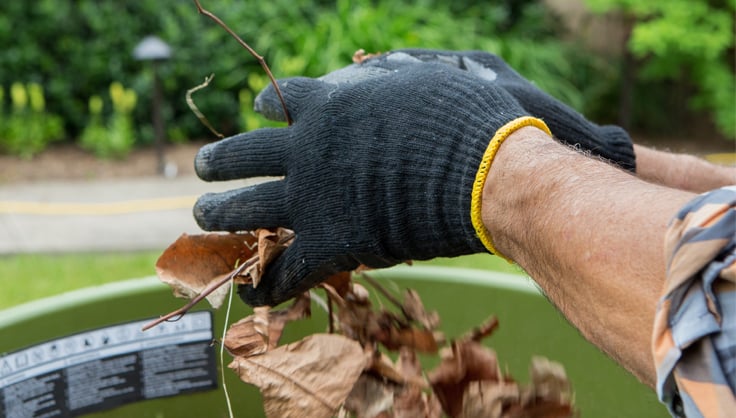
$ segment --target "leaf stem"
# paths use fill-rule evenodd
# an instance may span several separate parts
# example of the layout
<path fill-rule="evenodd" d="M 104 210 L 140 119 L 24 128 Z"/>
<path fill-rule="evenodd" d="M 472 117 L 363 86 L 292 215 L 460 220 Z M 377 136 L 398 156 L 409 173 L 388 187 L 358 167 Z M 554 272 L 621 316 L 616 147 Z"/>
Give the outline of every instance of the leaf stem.
<path fill-rule="evenodd" d="M 230 320 L 229 319 L 232 306 L 233 295 L 234 293 L 232 284 L 231 283 L 226 314 L 220 347 L 220 357 L 221 373 L 222 385 L 228 410 L 228 418 L 234 418 L 231 399 L 230 398 L 225 376 L 224 353 L 226 349 L 225 346 L 225 339 L 227 335 L 227 331 Z"/>

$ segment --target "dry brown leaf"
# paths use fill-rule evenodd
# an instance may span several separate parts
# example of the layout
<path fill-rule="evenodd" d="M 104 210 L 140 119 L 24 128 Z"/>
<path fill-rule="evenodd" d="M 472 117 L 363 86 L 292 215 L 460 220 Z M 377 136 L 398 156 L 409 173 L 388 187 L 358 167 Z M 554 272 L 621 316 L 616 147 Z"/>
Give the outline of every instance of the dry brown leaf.
<path fill-rule="evenodd" d="M 479 326 L 474 328 L 474 329 L 461 339 L 465 340 L 471 340 L 479 342 L 483 339 L 489 336 L 498 328 L 499 322 L 495 314 L 489 318 Z"/>
<path fill-rule="evenodd" d="M 423 375 L 423 371 L 422 366 L 415 352 L 407 347 L 402 347 L 399 351 L 399 357 L 397 361 L 396 367 L 409 381 L 411 377 L 421 379 Z"/>
<path fill-rule="evenodd" d="M 440 418 L 443 413 L 442 407 L 440 402 L 433 392 L 430 392 L 427 396 L 426 404 L 427 406 L 427 418 Z"/>
<path fill-rule="evenodd" d="M 341 333 L 348 337 L 360 342 L 365 345 L 372 341 L 372 335 L 376 334 L 380 328 L 376 315 L 370 303 L 361 296 L 352 294 L 349 292 L 344 299 L 331 295 L 341 308 L 337 311 L 338 327 Z M 331 289 L 329 285 L 324 289 Z"/>
<path fill-rule="evenodd" d="M 451 351 L 444 353 L 444 358 L 438 367 L 429 373 L 429 381 L 445 412 L 452 417 L 457 417 L 461 413 L 463 405 L 463 395 L 467 386 L 470 382 L 484 380 L 499 381 L 501 376 L 495 352 L 475 341 L 469 340 L 463 340 L 452 344 Z"/>
<path fill-rule="evenodd" d="M 531 385 L 527 387 L 521 387 L 508 377 L 504 378 L 499 374 L 499 379 L 484 379 L 470 381 L 465 387 L 461 401 L 462 407 L 458 415 L 448 410 L 449 415 L 465 418 L 557 418 L 570 417 L 574 413 L 570 400 L 569 384 L 563 368 L 557 363 L 551 362 L 541 357 L 533 358 L 531 367 L 532 381 Z"/>
<path fill-rule="evenodd" d="M 565 405 L 549 401 L 539 400 L 536 402 L 524 405 L 514 404 L 508 407 L 504 414 L 503 413 L 502 418 L 569 418 L 575 416 L 575 411 L 572 405 Z"/>
<path fill-rule="evenodd" d="M 530 368 L 531 382 L 531 386 L 534 397 L 562 403 L 569 403 L 571 398 L 571 386 L 563 366 L 559 363 L 551 361 L 545 357 L 534 356 Z"/>
<path fill-rule="evenodd" d="M 520 402 L 509 408 L 505 417 L 512 418 L 560 418 L 573 416 L 572 395 L 571 386 L 562 365 L 542 357 L 533 357 L 530 367 L 531 384 L 522 390 Z"/>
<path fill-rule="evenodd" d="M 397 391 L 393 398 L 394 406 L 393 411 L 394 417 L 411 418 L 425 418 L 427 415 L 426 395 L 416 386 L 408 385 Z"/>
<path fill-rule="evenodd" d="M 504 407 L 509 404 L 518 402 L 520 395 L 519 386 L 514 382 L 492 381 L 483 380 L 469 383 L 463 395 L 462 410 L 458 416 L 461 418 L 503 418 L 508 416 L 504 412 Z"/>
<path fill-rule="evenodd" d="M 436 398 L 422 390 L 429 387 L 422 375 L 422 369 L 414 351 L 407 347 L 402 347 L 396 366 L 392 363 L 389 357 L 383 353 L 373 352 L 373 362 L 361 377 L 345 403 L 345 408 L 359 417 L 421 418 L 440 418 L 442 410 Z"/>
<path fill-rule="evenodd" d="M 345 400 L 367 364 L 367 360 L 363 350 L 359 343 L 342 336 L 331 334 L 313 334 L 297 342 L 282 346 L 258 356 L 235 358 L 229 367 L 235 370 L 244 382 L 256 385 L 262 393 L 266 415 L 273 418 L 331 417 Z"/>
<path fill-rule="evenodd" d="M 286 323 L 309 315 L 310 303 L 309 293 L 302 294 L 289 309 L 273 311 L 268 307 L 256 307 L 253 314 L 231 326 L 225 337 L 225 345 L 235 358 L 230 367 L 236 370 L 243 381 L 257 385 L 264 396 L 264 408 L 268 417 L 332 416 L 337 410 L 356 412 L 360 418 L 437 418 L 443 410 L 452 417 L 546 418 L 569 417 L 572 413 L 570 386 L 562 366 L 542 358 L 534 358 L 530 369 L 532 383 L 522 389 L 511 379 L 502 375 L 494 352 L 478 343 L 496 329 L 499 320 L 493 317 L 452 345 L 449 355 L 445 349 L 442 362 L 429 376 L 432 392 L 427 392 L 428 385 L 414 351 L 437 352 L 445 337 L 438 331 L 439 317 L 436 312 L 427 312 L 418 294 L 412 290 L 405 291 L 403 304 L 378 284 L 368 281 L 402 311 L 403 315 L 373 309 L 367 289 L 351 280 L 351 272 L 330 276 L 323 284 L 330 300 L 338 305 L 339 330 L 345 335 L 315 334 L 293 344 L 277 347 Z M 234 281 L 241 284 L 258 284 L 267 265 L 283 251 L 293 237 L 293 232 L 279 228 L 275 231 L 259 230 L 252 234 L 227 234 L 183 235 L 162 254 L 156 265 L 161 280 L 171 285 L 177 296 L 194 297 L 225 284 L 207 297 L 212 305 L 218 307 L 228 292 L 230 275 L 238 275 Z M 396 366 L 387 356 L 376 349 L 377 342 L 390 350 L 401 350 Z"/>
<path fill-rule="evenodd" d="M 387 355 L 379 351 L 374 351 L 372 355 L 370 355 L 370 348 L 366 348 L 366 352 L 369 353 L 371 361 L 367 369 L 370 372 L 385 379 L 393 382 L 397 384 L 408 384 L 420 387 L 421 388 L 428 388 L 428 384 L 421 375 L 406 374 L 395 365 Z"/>
<path fill-rule="evenodd" d="M 417 322 L 429 330 L 436 330 L 440 323 L 439 314 L 435 311 L 427 312 L 417 292 L 411 289 L 407 289 L 404 294 L 403 310 L 409 319 Z"/>
<path fill-rule="evenodd" d="M 437 398 L 423 391 L 427 384 L 423 377 L 422 367 L 417 357 L 415 352 L 407 347 L 401 347 L 396 367 L 402 374 L 408 383 L 404 385 L 402 389 L 397 392 L 394 398 L 394 418 L 440 418 L 442 409 Z M 422 386 L 412 383 L 417 381 L 421 382 Z"/>
<path fill-rule="evenodd" d="M 162 253 L 156 264 L 156 272 L 161 281 L 171 286 L 176 297 L 192 298 L 199 294 L 212 282 L 230 273 L 238 263 L 242 263 L 253 256 L 256 238 L 253 234 L 230 234 L 208 233 L 210 234 L 193 235 L 183 234 Z M 229 291 L 229 285 L 224 285 L 206 297 L 211 305 L 216 308 L 221 305 Z"/>
<path fill-rule="evenodd" d="M 383 413 L 390 411 L 393 406 L 394 400 L 394 392 L 393 385 L 391 385 L 384 380 L 380 380 L 373 376 L 363 373 L 360 377 L 352 389 L 344 404 L 344 408 L 348 411 L 354 414 L 356 418 L 374 418 Z"/>
<path fill-rule="evenodd" d="M 393 418 L 438 418 L 442 417 L 442 408 L 437 398 L 431 393 L 420 391 L 415 387 L 407 386 L 403 391 L 395 395 L 394 400 Z"/>
<path fill-rule="evenodd" d="M 246 357 L 261 354 L 267 351 L 269 347 L 268 332 L 268 311 L 269 307 L 260 307 L 254 309 L 254 314 L 250 315 L 231 325 L 224 337 L 224 344 L 229 353 L 234 356 L 241 356 Z"/>
<path fill-rule="evenodd" d="M 352 281 L 351 276 L 351 272 L 347 271 L 333 274 L 326 279 L 323 283 L 332 287 L 336 292 L 339 295 L 344 299 L 346 295 L 351 289 Z"/>
<path fill-rule="evenodd" d="M 286 324 L 291 321 L 304 318 L 310 316 L 310 298 L 307 292 L 296 298 L 292 306 L 287 309 L 271 311 L 269 307 L 254 307 L 254 313 L 230 326 L 224 338 L 224 345 L 232 355 L 246 357 L 263 353 L 270 349 L 276 348 Z"/>
<path fill-rule="evenodd" d="M 443 334 L 427 330 L 408 327 L 398 328 L 395 326 L 384 326 L 371 336 L 376 340 L 381 343 L 390 350 L 397 350 L 404 346 L 426 353 L 435 353 L 439 350 L 439 345 L 444 339 Z"/>
<path fill-rule="evenodd" d="M 352 59 L 353 63 L 359 64 L 368 59 L 382 55 L 379 53 L 371 53 L 367 54 L 364 49 L 361 48 L 356 51 L 353 55 Z"/>
<path fill-rule="evenodd" d="M 292 231 L 282 228 L 277 228 L 276 230 L 264 229 L 259 229 L 254 233 L 257 237 L 257 250 L 259 261 L 244 272 L 243 276 L 249 278 L 254 288 L 258 286 L 268 264 L 284 251 L 288 245 L 286 242 L 282 242 Z M 249 280 L 245 280 L 245 284 Z"/>
<path fill-rule="evenodd" d="M 269 326 L 270 320 L 269 316 L 271 308 L 270 306 L 261 306 L 253 308 L 253 320 L 254 330 L 262 339 L 264 343 L 268 343 L 269 339 Z"/>
<path fill-rule="evenodd" d="M 369 301 L 370 294 L 367 289 L 363 286 L 357 283 L 352 283 L 348 292 L 346 296 L 351 302 L 356 303 L 362 305 L 370 305 L 370 299 Z"/>

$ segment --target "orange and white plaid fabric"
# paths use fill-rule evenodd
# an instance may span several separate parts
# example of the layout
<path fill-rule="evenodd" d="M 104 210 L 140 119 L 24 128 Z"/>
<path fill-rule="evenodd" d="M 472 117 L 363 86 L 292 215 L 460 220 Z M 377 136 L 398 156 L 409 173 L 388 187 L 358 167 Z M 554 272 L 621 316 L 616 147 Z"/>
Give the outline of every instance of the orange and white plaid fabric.
<path fill-rule="evenodd" d="M 665 241 L 667 276 L 663 295 L 658 304 L 652 340 L 652 346 L 657 375 L 657 395 L 673 416 L 736 418 L 736 185 L 706 193 L 689 202 L 670 222 Z"/>

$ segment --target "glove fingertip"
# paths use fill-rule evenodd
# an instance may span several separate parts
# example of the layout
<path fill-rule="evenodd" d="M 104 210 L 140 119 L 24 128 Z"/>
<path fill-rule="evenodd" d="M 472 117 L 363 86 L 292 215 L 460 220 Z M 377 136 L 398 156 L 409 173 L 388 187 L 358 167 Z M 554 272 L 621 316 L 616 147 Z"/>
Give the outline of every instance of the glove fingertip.
<path fill-rule="evenodd" d="M 215 179 L 213 171 L 211 168 L 210 161 L 214 144 L 210 143 L 205 145 L 200 148 L 194 160 L 194 167 L 196 175 L 201 179 L 205 181 L 211 181 Z"/>
<path fill-rule="evenodd" d="M 220 229 L 211 221 L 210 214 L 213 208 L 217 206 L 217 193 L 206 193 L 199 197 L 192 208 L 193 216 L 196 222 L 201 229 L 207 231 L 212 231 Z"/>
<path fill-rule="evenodd" d="M 258 94 L 254 101 L 254 111 L 262 115 L 270 120 L 284 122 L 286 121 L 286 116 L 284 112 L 283 106 L 279 98 L 273 85 L 268 85 L 262 92 Z"/>

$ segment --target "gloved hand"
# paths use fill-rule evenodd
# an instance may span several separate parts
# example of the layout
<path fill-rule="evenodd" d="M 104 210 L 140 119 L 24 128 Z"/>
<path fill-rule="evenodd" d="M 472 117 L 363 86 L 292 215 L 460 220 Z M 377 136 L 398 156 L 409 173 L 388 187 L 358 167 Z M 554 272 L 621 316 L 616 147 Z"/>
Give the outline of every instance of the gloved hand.
<path fill-rule="evenodd" d="M 635 158 L 632 141 L 626 131 L 615 125 L 598 125 L 587 120 L 583 115 L 544 92 L 522 77 L 498 56 L 483 51 L 465 51 L 461 52 L 417 49 L 407 49 L 390 52 L 368 60 L 359 65 L 352 65 L 323 77 L 338 82 L 350 82 L 351 79 L 369 77 L 372 71 L 365 69 L 385 61 L 401 62 L 427 62 L 442 63 L 464 70 L 482 80 L 493 81 L 513 95 L 529 115 L 543 119 L 558 140 L 609 160 L 630 171 L 635 171 Z M 269 111 L 275 103 L 268 103 Z M 273 112 L 270 117 L 280 117 Z"/>
<path fill-rule="evenodd" d="M 471 221 L 471 193 L 478 204 L 490 161 L 485 150 L 522 126 L 531 125 L 547 129 L 541 121 L 529 117 L 515 98 L 493 81 L 483 80 L 468 72 L 442 64 L 383 60 L 351 80 L 296 78 L 279 81 L 293 124 L 285 128 L 268 128 L 240 134 L 203 147 L 195 159 L 196 172 L 203 180 L 225 180 L 258 176 L 285 176 L 281 179 L 219 194 L 202 195 L 193 209 L 195 217 L 202 229 L 234 231 L 281 226 L 295 230 L 296 240 L 267 268 L 259 287 L 241 286 L 238 293 L 250 305 L 276 304 L 307 290 L 333 272 L 351 270 L 362 264 L 378 268 L 409 260 L 483 252 L 488 245 L 480 217 L 480 206 L 476 203 Z M 257 99 L 258 109 L 276 118 L 282 112 L 270 85 Z"/>

